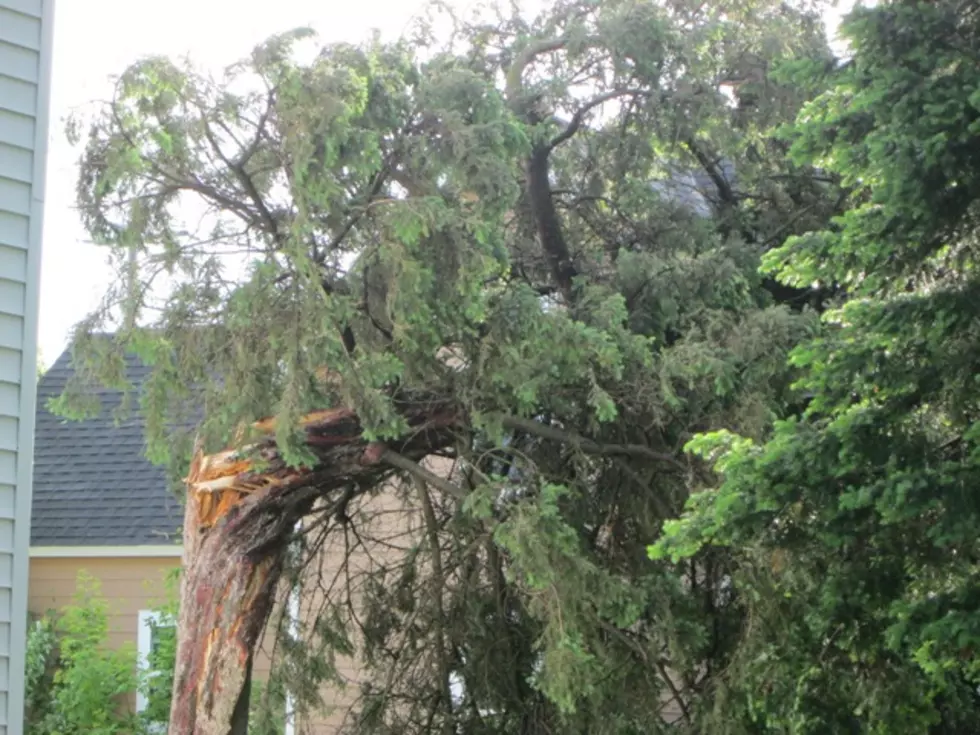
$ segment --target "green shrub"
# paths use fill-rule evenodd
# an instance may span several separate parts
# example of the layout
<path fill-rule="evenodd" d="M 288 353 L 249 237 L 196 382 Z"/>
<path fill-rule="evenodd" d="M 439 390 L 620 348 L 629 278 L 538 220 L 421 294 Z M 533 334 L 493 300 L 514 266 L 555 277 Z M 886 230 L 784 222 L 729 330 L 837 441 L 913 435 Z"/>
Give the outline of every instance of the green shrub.
<path fill-rule="evenodd" d="M 29 735 L 45 735 L 40 726 L 49 716 L 52 706 L 53 684 L 58 658 L 57 638 L 52 617 L 45 616 L 32 622 L 29 628 L 26 645 L 25 666 L 25 732 Z"/>
<path fill-rule="evenodd" d="M 260 680 L 253 680 L 250 693 L 249 730 L 250 735 L 283 735 L 285 731 L 286 707 L 285 695 L 278 686 L 270 686 Z"/>
<path fill-rule="evenodd" d="M 168 577 L 168 590 L 164 601 L 156 607 L 157 627 L 146 668 L 140 672 L 136 647 L 130 644 L 113 651 L 107 647 L 108 621 L 108 603 L 101 595 L 99 581 L 83 571 L 79 574 L 73 603 L 59 611 L 47 614 L 34 622 L 29 629 L 26 654 L 25 735 L 152 735 L 166 730 L 170 711 L 176 655 L 176 624 L 178 617 L 177 570 Z M 285 715 L 284 698 L 280 687 L 266 688 L 262 682 L 254 681 L 251 695 L 250 730 L 258 735 L 282 735 Z M 142 694 L 147 703 L 142 713 L 134 713 L 127 696 L 136 692 Z"/>
<path fill-rule="evenodd" d="M 159 729 L 169 721 L 176 654 L 176 627 L 178 616 L 179 584 L 179 569 L 175 569 L 167 575 L 166 584 L 167 590 L 164 601 L 157 606 L 154 611 L 158 617 L 154 634 L 154 643 L 148 656 L 147 670 L 142 673 L 139 684 L 140 692 L 146 699 L 146 707 L 140 716 L 145 729 Z"/>
<path fill-rule="evenodd" d="M 101 595 L 99 581 L 82 571 L 78 576 L 74 601 L 55 615 L 46 616 L 33 627 L 28 644 L 27 699 L 30 705 L 26 730 L 32 735 L 129 735 L 137 729 L 135 717 L 123 697 L 137 689 L 136 650 L 131 645 L 112 651 L 106 646 L 108 630 L 108 604 Z"/>

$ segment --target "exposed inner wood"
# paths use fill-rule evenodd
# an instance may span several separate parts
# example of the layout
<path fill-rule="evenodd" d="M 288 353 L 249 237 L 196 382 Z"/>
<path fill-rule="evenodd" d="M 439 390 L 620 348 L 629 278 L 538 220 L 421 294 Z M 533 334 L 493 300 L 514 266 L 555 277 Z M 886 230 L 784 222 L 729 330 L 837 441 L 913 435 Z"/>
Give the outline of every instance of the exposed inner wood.
<path fill-rule="evenodd" d="M 317 463 L 311 467 L 287 467 L 274 440 L 275 421 L 265 420 L 254 425 L 261 437 L 247 447 L 206 455 L 198 447 L 188 473 L 184 531 L 184 554 L 176 669 L 169 735 L 237 735 L 242 731 L 252 657 L 274 606 L 282 577 L 290 535 L 297 522 L 311 511 L 315 500 L 343 495 L 350 487 L 373 488 L 394 471 L 383 459 L 389 450 L 415 462 L 452 443 L 459 416 L 451 406 L 430 396 L 417 396 L 398 402 L 411 430 L 402 440 L 382 444 L 365 442 L 357 416 L 345 407 L 308 413 L 300 422 Z"/>

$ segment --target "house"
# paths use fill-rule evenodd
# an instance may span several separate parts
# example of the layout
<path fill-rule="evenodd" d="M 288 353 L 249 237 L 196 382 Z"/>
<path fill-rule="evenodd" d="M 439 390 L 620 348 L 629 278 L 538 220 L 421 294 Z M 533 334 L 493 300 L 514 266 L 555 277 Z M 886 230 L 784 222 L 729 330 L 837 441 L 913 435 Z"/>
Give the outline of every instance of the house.
<path fill-rule="evenodd" d="M 82 570 L 99 580 L 111 609 L 109 643 L 115 646 L 134 642 L 147 653 L 152 642 L 151 610 L 166 600 L 166 576 L 180 565 L 182 553 L 177 534 L 182 522 L 181 502 L 170 492 L 164 470 L 151 464 L 144 456 L 144 424 L 137 412 L 130 412 L 118 424 L 112 415 L 122 401 L 121 391 L 97 390 L 100 406 L 99 416 L 81 421 L 67 421 L 47 410 L 47 401 L 60 395 L 73 372 L 70 353 L 65 351 L 39 381 L 35 419 L 33 505 L 30 540 L 29 609 L 34 615 L 61 608 L 72 601 L 78 575 Z M 149 372 L 132 357 L 127 361 L 127 378 L 137 387 Z"/>
<path fill-rule="evenodd" d="M 36 371 L 39 280 L 48 130 L 54 0 L 0 0 L 0 735 L 21 735 L 23 728 L 24 684 L 29 533 L 31 498 L 31 469 Z"/>

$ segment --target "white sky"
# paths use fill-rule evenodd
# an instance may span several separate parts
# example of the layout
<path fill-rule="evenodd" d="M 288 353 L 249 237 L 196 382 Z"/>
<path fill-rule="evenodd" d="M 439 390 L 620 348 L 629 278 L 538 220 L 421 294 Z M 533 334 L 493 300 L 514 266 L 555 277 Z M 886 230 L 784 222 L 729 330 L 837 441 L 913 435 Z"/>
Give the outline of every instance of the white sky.
<path fill-rule="evenodd" d="M 423 4 L 423 0 L 276 0 L 269 2 L 234 0 L 170 0 L 164 3 L 152 3 L 147 0 L 61 0 L 57 3 L 54 33 L 51 121 L 44 229 L 39 336 L 42 362 L 49 366 L 66 346 L 71 328 L 97 305 L 111 275 L 103 251 L 88 243 L 74 210 L 77 151 L 69 146 L 64 135 L 63 119 L 74 109 L 111 95 L 111 76 L 119 73 L 138 58 L 151 54 L 182 56 L 189 53 L 195 62 L 216 69 L 238 60 L 271 34 L 301 26 L 313 26 L 324 41 L 365 39 L 373 27 L 389 38 L 400 35 Z M 451 5 L 462 7 L 471 4 L 462 0 L 450 0 Z"/>
<path fill-rule="evenodd" d="M 71 328 L 97 305 L 112 274 L 105 262 L 105 251 L 89 244 L 74 209 L 77 152 L 65 139 L 63 120 L 74 109 L 111 95 L 110 78 L 138 59 L 151 54 L 182 56 L 189 53 L 194 61 L 217 70 L 243 57 L 258 43 L 274 33 L 301 26 L 313 26 L 324 41 L 366 39 L 371 28 L 379 28 L 386 37 L 399 36 L 422 5 L 422 0 L 277 0 L 270 2 L 250 2 L 239 0 L 170 0 L 164 3 L 152 3 L 147 0 L 60 0 L 56 6 L 48 163 L 41 286 L 39 345 L 44 363 L 49 366 L 66 346 Z"/>

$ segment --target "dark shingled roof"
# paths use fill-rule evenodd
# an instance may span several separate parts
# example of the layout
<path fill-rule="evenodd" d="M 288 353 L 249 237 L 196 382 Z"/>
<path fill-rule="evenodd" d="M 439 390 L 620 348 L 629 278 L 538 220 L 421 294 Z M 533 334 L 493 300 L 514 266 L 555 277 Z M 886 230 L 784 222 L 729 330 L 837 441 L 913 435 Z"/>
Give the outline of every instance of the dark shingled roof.
<path fill-rule="evenodd" d="M 114 546 L 159 545 L 172 542 L 182 522 L 182 507 L 169 489 L 164 469 L 151 464 L 145 457 L 144 424 L 137 411 L 132 409 L 117 426 L 112 413 L 121 404 L 122 392 L 98 389 L 102 412 L 98 417 L 81 421 L 68 421 L 46 410 L 48 399 L 60 395 L 73 372 L 70 353 L 65 351 L 39 381 L 36 414 L 31 546 Z M 132 356 L 126 359 L 128 377 L 137 390 L 150 371 Z"/>

